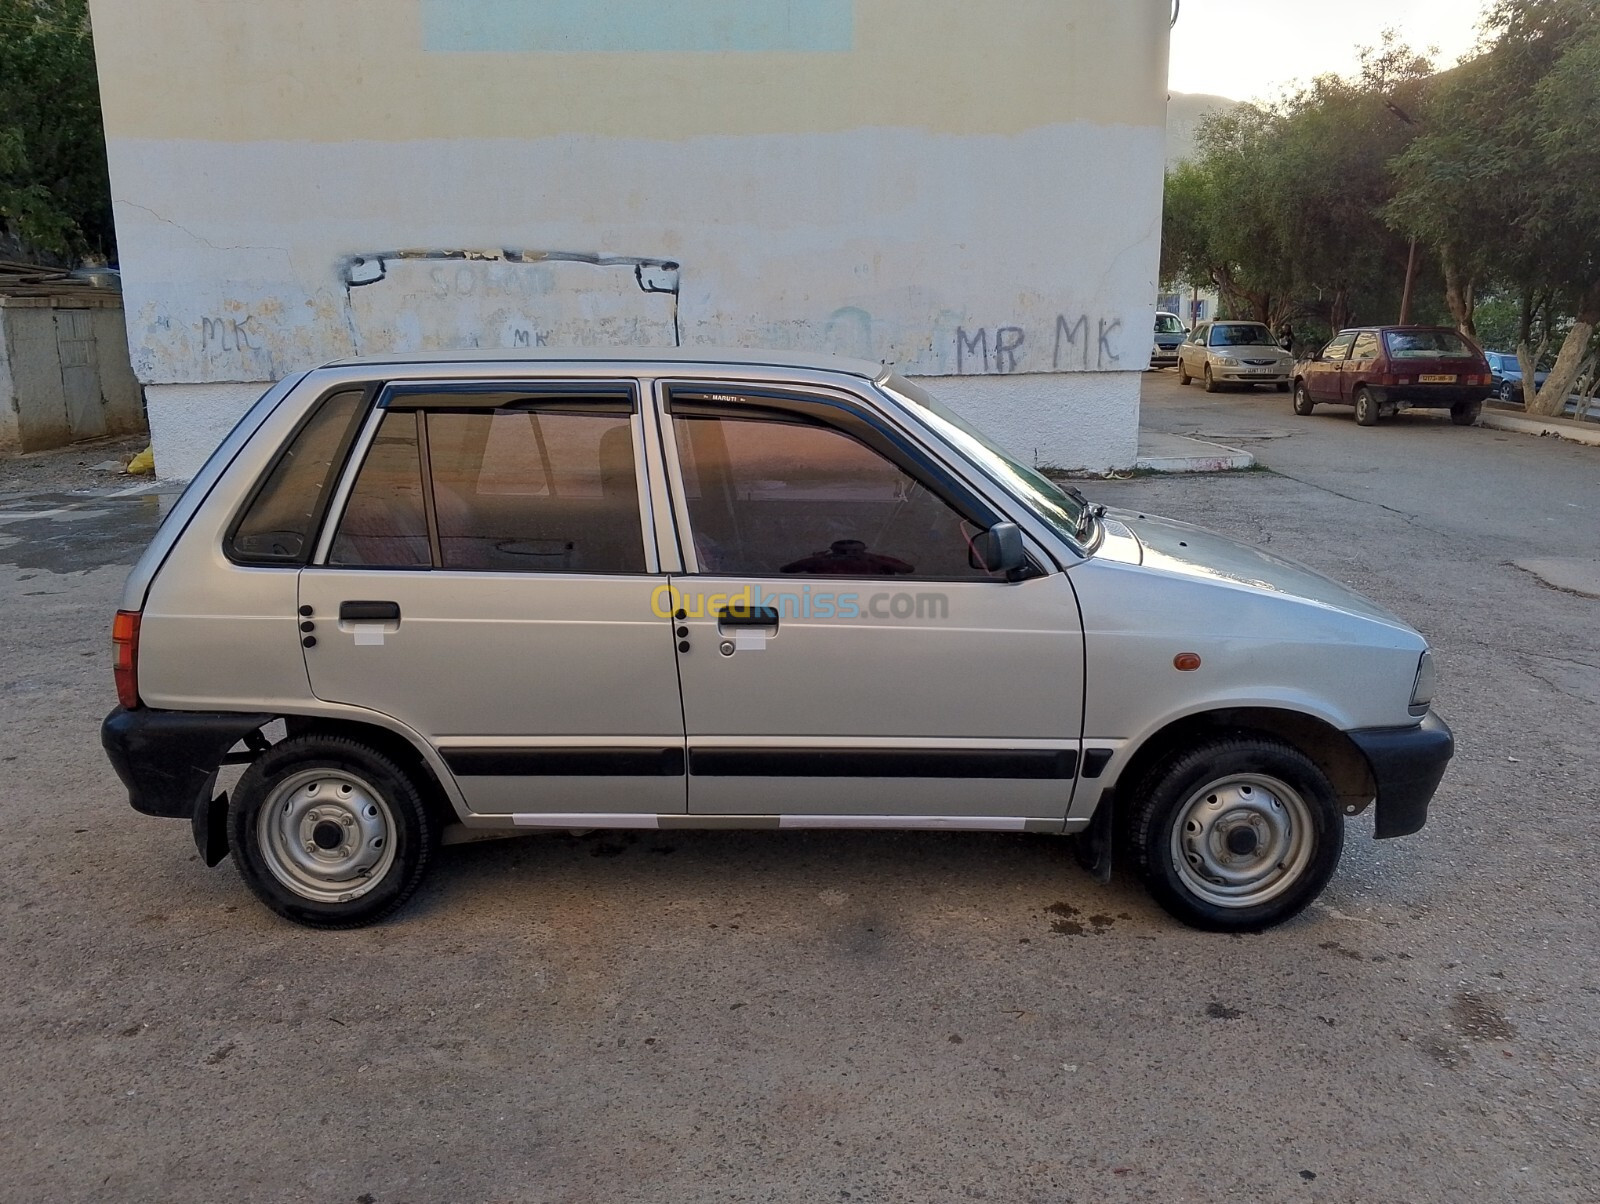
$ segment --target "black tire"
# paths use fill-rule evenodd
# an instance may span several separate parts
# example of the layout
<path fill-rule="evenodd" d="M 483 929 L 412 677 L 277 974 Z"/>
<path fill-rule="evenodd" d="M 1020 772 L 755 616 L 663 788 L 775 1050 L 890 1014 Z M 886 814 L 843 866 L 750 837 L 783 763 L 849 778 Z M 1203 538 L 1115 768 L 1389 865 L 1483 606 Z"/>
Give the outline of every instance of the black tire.
<path fill-rule="evenodd" d="M 1177 368 L 1179 381 L 1180 385 L 1187 386 L 1191 383 L 1192 379 L 1184 367 L 1181 360 L 1180 361 Z"/>
<path fill-rule="evenodd" d="M 1520 404 L 1524 400 L 1522 391 L 1516 383 L 1506 379 L 1500 386 L 1499 396 L 1502 401 L 1511 404 Z"/>
<path fill-rule="evenodd" d="M 1290 390 L 1290 386 L 1288 382 L 1278 382 L 1275 387 L 1279 393 L 1288 393 Z"/>
<path fill-rule="evenodd" d="M 1207 931 L 1258 931 L 1280 924 L 1301 912 L 1321 893 L 1336 870 L 1343 849 L 1344 823 L 1332 785 L 1312 761 L 1292 746 L 1274 738 L 1242 733 L 1215 738 L 1173 755 L 1155 767 L 1136 788 L 1130 825 L 1131 849 L 1141 877 L 1160 907 L 1182 922 Z M 1223 872 L 1247 880 L 1229 884 Z"/>
<path fill-rule="evenodd" d="M 1204 391 L 1207 393 L 1215 393 L 1219 391 L 1219 387 L 1214 379 L 1213 372 L 1211 365 L 1209 363 L 1205 366 L 1203 379 L 1204 385 Z"/>
<path fill-rule="evenodd" d="M 1308 416 L 1313 413 L 1315 404 L 1310 397 L 1304 381 L 1298 380 L 1294 384 L 1293 405 L 1294 413 L 1300 416 Z"/>
<path fill-rule="evenodd" d="M 1355 412 L 1355 419 L 1358 425 L 1365 427 L 1375 426 L 1379 419 L 1379 405 L 1369 389 L 1363 386 L 1357 390 L 1354 398 Z"/>
<path fill-rule="evenodd" d="M 345 737 L 311 735 L 284 740 L 252 763 L 241 778 L 228 811 L 228 841 L 243 880 L 263 903 L 283 917 L 314 928 L 345 929 L 371 924 L 399 908 L 420 885 L 438 842 L 438 826 L 414 780 L 396 762 L 369 746 Z"/>
<path fill-rule="evenodd" d="M 1472 426 L 1478 421 L 1482 411 L 1482 402 L 1464 403 L 1455 405 L 1451 411 L 1451 420 L 1454 425 L 1461 426 Z"/>

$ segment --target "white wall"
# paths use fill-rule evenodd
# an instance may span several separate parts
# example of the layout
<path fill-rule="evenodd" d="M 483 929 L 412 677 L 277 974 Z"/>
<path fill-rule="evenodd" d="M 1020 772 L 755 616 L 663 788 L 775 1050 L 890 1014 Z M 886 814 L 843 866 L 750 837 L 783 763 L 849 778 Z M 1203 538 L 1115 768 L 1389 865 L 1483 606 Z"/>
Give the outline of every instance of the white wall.
<path fill-rule="evenodd" d="M 474 0 L 351 0 L 331 8 L 303 0 L 220 7 L 195 0 L 95 0 L 132 362 L 148 392 L 159 472 L 189 477 L 252 393 L 284 374 L 342 355 L 425 348 L 602 345 L 752 346 L 837 352 L 891 363 L 929 386 L 1033 463 L 1098 470 L 1133 463 L 1139 375 L 1147 360 L 1155 301 L 1163 158 L 1166 0 L 1016 0 L 1002 18 L 938 0 L 760 0 L 787 22 L 717 34 L 736 50 L 718 53 L 534 53 L 497 41 L 494 27 L 446 22 L 441 14 L 475 12 Z M 675 23 L 628 27 L 563 32 L 601 46 L 684 37 Z M 754 52 L 746 42 L 807 29 L 825 53 Z M 728 0 L 670 0 L 675 13 L 724 12 Z M 164 22 L 184 31 L 175 44 L 159 36 Z M 416 10 L 422 23 L 379 19 Z M 478 3 L 484 17 L 516 10 Z"/>

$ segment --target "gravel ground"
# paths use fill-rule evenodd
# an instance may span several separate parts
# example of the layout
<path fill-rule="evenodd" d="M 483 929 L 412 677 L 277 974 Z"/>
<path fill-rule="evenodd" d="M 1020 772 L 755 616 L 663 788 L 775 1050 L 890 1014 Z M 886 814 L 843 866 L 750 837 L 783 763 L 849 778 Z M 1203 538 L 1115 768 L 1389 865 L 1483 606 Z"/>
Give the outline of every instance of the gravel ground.
<path fill-rule="evenodd" d="M 1488 431 L 1396 426 L 1383 454 L 1408 458 L 1420 480 L 1385 479 L 1332 422 L 1307 428 L 1277 473 L 1084 483 L 1097 500 L 1184 517 L 1270 546 L 1367 591 L 1434 639 L 1445 671 L 1439 703 L 1461 744 L 1424 833 L 1395 843 L 1370 841 L 1370 816 L 1353 822 L 1342 869 L 1319 905 L 1286 927 L 1252 938 L 1195 934 L 1168 921 L 1125 874 L 1103 889 L 1076 869 L 1064 842 L 1042 837 L 796 832 L 563 836 L 451 847 L 415 901 L 389 923 L 354 933 L 313 933 L 281 922 L 248 897 L 231 866 L 201 866 L 183 825 L 129 811 L 98 747 L 97 722 L 112 703 L 106 630 L 123 574 L 159 515 L 160 499 L 122 498 L 35 520 L 0 510 L 0 791 L 9 839 L 0 848 L 0 1200 L 425 1202 L 968 1201 L 1112 1204 L 1125 1201 L 1528 1201 L 1586 1204 L 1600 1198 L 1600 903 L 1591 856 L 1600 843 L 1600 603 L 1551 589 L 1509 564 L 1516 556 L 1595 552 L 1541 518 L 1559 498 L 1598 497 L 1596 464 L 1548 442 L 1498 447 Z M 1489 520 L 1463 511 L 1444 479 L 1467 463 Z"/>

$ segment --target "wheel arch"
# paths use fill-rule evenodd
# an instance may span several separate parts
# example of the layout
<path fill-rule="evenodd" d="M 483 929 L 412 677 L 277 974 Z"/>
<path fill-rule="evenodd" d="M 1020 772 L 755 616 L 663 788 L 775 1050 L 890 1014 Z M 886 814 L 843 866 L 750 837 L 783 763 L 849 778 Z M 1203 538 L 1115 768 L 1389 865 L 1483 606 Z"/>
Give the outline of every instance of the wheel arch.
<path fill-rule="evenodd" d="M 357 720 L 322 716 L 290 716 L 283 716 L 288 737 L 315 736 L 339 736 L 364 744 L 395 762 L 411 777 L 431 814 L 441 827 L 460 822 L 452 797 L 428 757 L 406 736 L 389 728 Z"/>
<path fill-rule="evenodd" d="M 1308 757 L 1330 780 L 1342 813 L 1351 818 L 1370 807 L 1377 796 L 1377 785 L 1366 757 L 1346 733 L 1321 718 L 1302 712 L 1279 708 L 1242 706 L 1216 709 L 1182 717 L 1157 730 L 1143 741 L 1119 774 L 1115 798 L 1122 805 L 1156 765 L 1180 750 L 1214 737 L 1243 734 L 1272 737 L 1284 741 Z"/>

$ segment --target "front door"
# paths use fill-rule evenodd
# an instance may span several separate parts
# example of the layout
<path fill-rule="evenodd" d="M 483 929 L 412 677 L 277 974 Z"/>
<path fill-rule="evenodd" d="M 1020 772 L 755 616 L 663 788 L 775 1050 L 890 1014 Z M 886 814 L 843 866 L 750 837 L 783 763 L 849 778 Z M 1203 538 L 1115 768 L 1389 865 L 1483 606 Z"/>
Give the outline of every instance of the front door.
<path fill-rule="evenodd" d="M 685 805 L 683 732 L 671 623 L 651 603 L 664 578 L 655 573 L 654 543 L 647 543 L 636 389 L 622 383 L 557 391 L 506 385 L 455 389 L 390 387 L 371 419 L 318 557 L 301 575 L 300 604 L 309 631 L 304 659 L 315 696 L 391 715 L 436 745 L 474 812 L 545 818 L 683 812 Z"/>
<path fill-rule="evenodd" d="M 1021 580 L 1007 580 L 976 565 L 972 537 L 1000 518 L 917 450 L 895 442 L 868 413 L 841 399 L 745 393 L 683 385 L 668 390 L 664 425 L 688 573 L 672 581 L 680 628 L 678 663 L 689 749 L 691 813 L 782 817 L 783 824 L 829 823 L 850 815 L 865 825 L 1020 827 L 1028 820 L 1063 820 L 1072 796 L 1082 725 L 1083 639 L 1074 592 L 1064 573 L 1041 566 Z"/>
<path fill-rule="evenodd" d="M 1306 376 L 1307 389 L 1313 401 L 1335 403 L 1347 400 L 1342 389 L 1343 366 L 1355 337 L 1353 331 L 1338 335 L 1326 345 L 1321 353 L 1309 367 Z"/>

